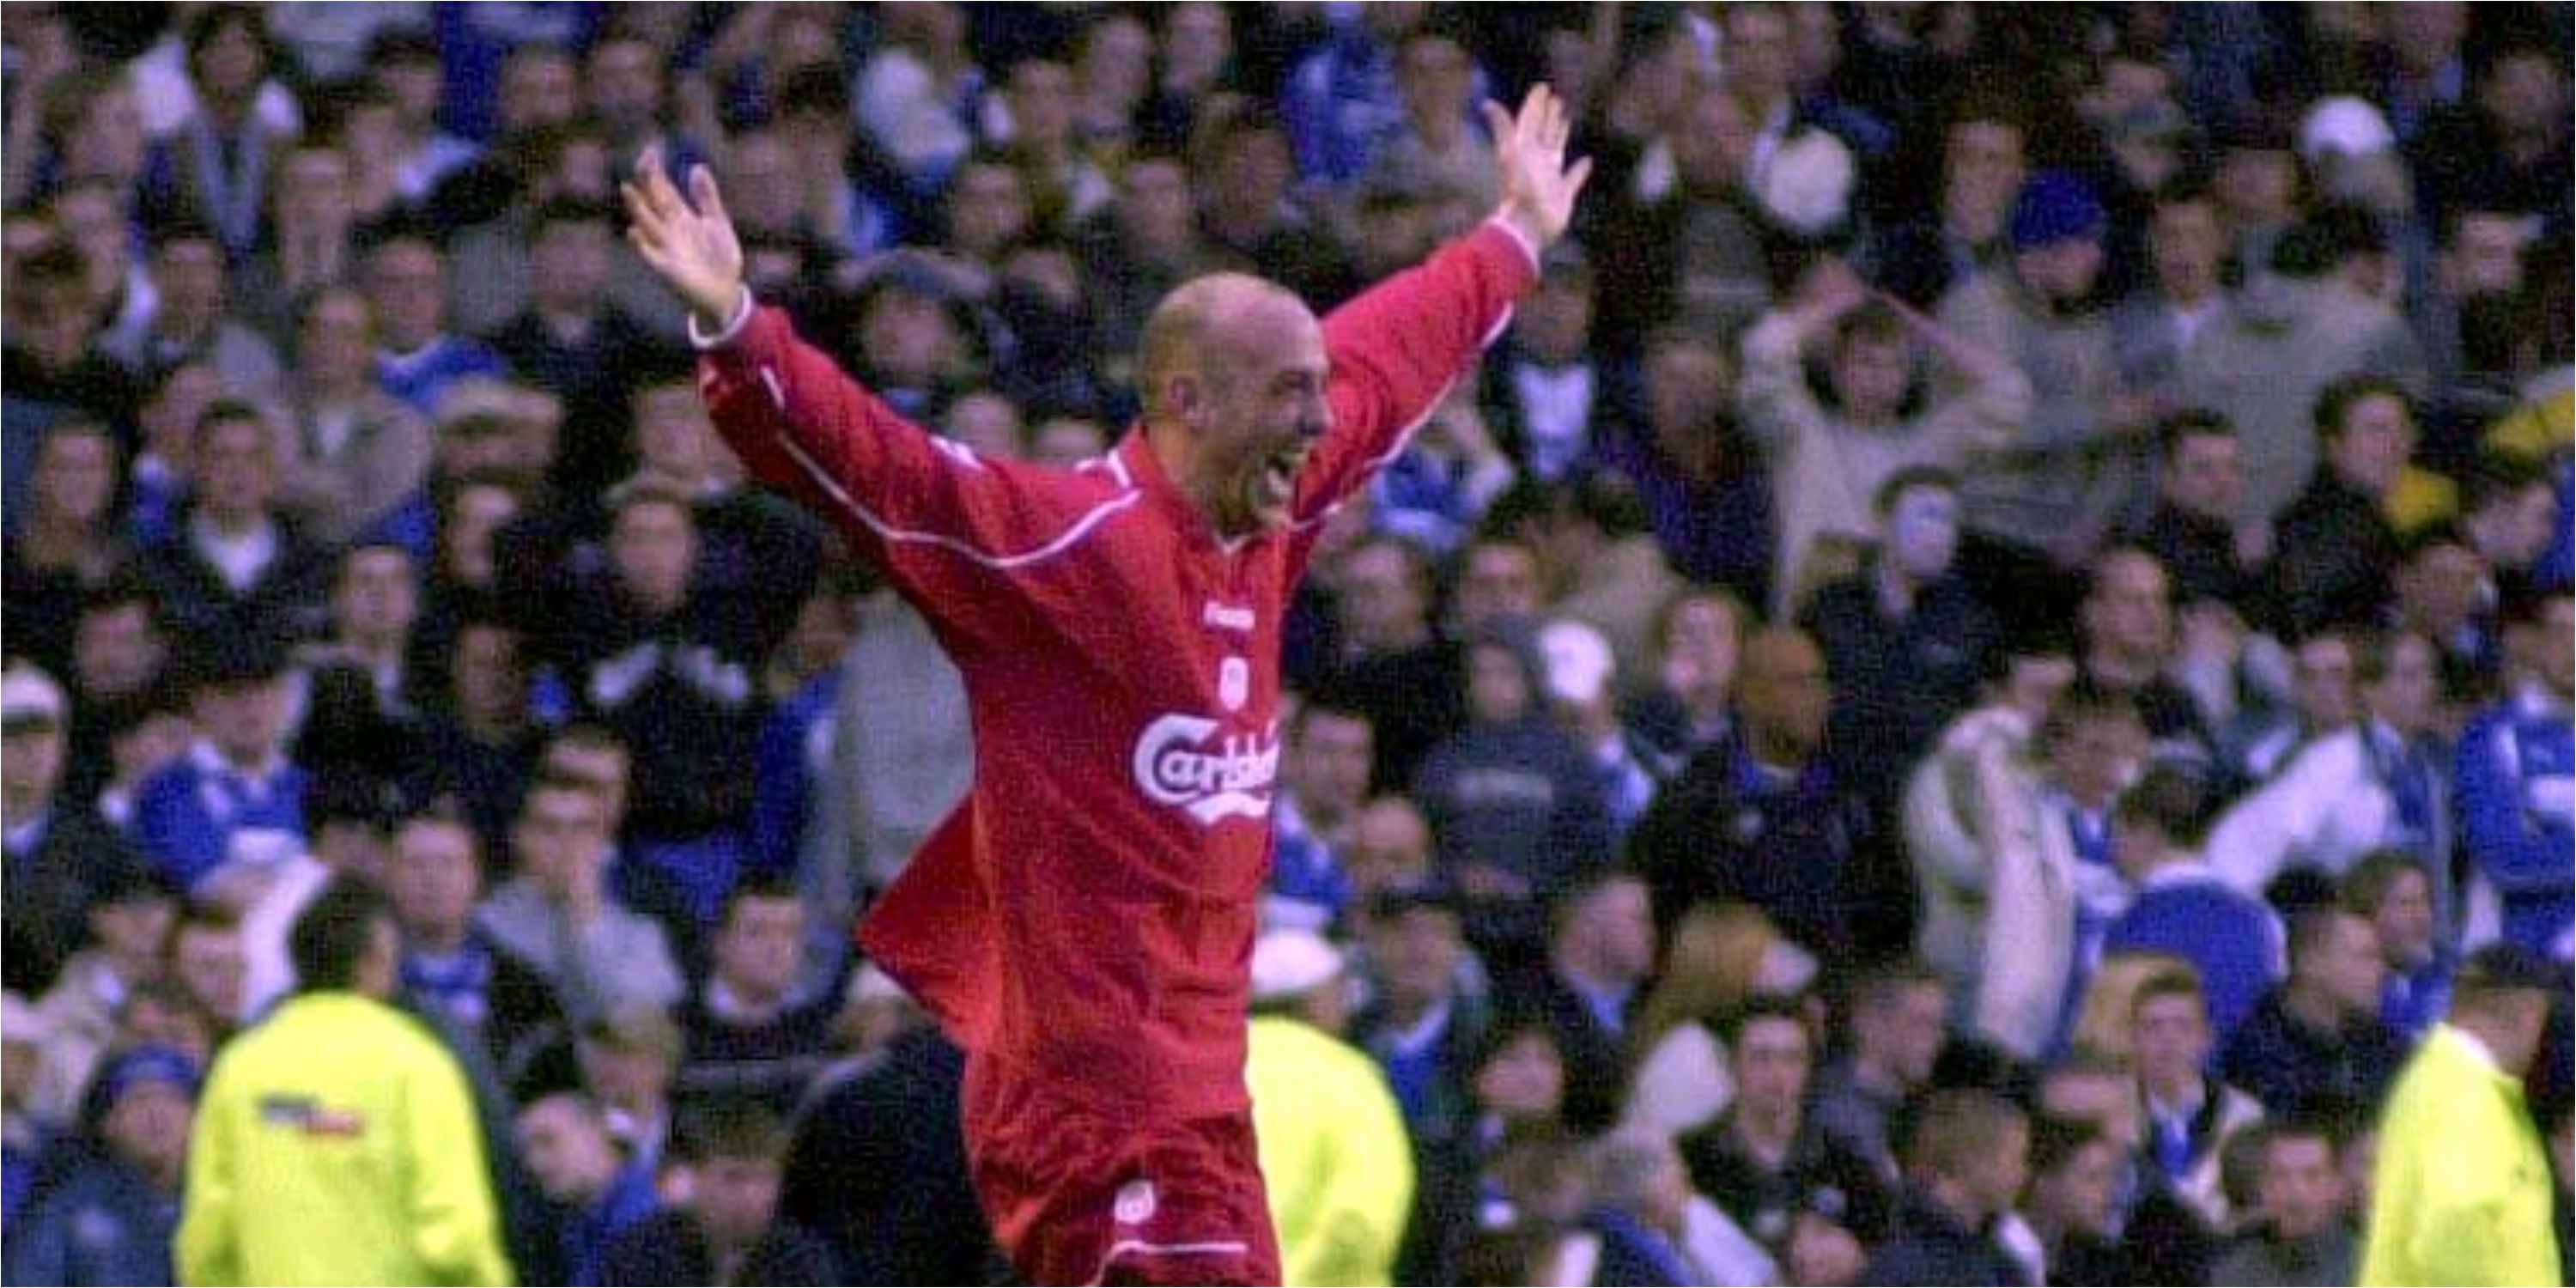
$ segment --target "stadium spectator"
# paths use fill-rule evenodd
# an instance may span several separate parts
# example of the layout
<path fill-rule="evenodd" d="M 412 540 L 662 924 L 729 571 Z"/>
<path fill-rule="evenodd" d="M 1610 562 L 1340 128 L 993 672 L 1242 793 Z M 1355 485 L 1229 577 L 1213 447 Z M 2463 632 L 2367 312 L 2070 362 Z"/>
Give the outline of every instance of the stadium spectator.
<path fill-rule="evenodd" d="M 1675 328 L 1656 332 L 1646 346 L 1640 392 L 1616 423 L 1595 438 L 1596 460 L 1632 479 L 1643 497 L 1652 529 L 1675 571 L 1695 583 L 1720 585 L 1748 604 L 1771 602 L 1774 498 L 1750 431 L 1735 415 L 1737 383 L 1734 357 L 1702 332 Z"/>
<path fill-rule="evenodd" d="M 1681 764 L 1706 747 L 1736 737 L 1734 695 L 1743 642 L 1759 619 L 1738 599 L 1723 590 L 1688 585 L 1677 590 L 1657 609 L 1650 632 L 1650 663 L 1642 671 L 1637 695 L 1630 702 L 1627 718 L 1664 758 Z"/>
<path fill-rule="evenodd" d="M 1991 1092 L 1946 1089 L 1930 1095 L 1905 1139 L 1906 1184 L 1890 1238 L 1874 1250 L 1859 1282 L 1874 1284 L 1934 1283 L 2003 1285 L 2031 1282 L 2027 1271 L 1996 1241 L 1996 1220 L 2012 1211 L 2028 1175 L 2030 1128 L 2023 1112 Z"/>
<path fill-rule="evenodd" d="M 2237 1029 L 2222 1052 L 2219 1066 L 2226 1080 L 2255 1096 L 2272 1115 L 2293 1115 L 2314 1107 L 2325 1097 L 2340 1097 L 2375 1106 L 2397 1073 L 2405 1052 L 2402 1038 L 2379 1019 L 2380 992 L 2385 969 L 2375 929 L 2370 920 L 2331 908 L 2320 908 L 2290 918 L 2288 940 L 2289 974 Z"/>
<path fill-rule="evenodd" d="M 2100 948 L 2104 955 L 2153 951 L 2173 956 L 2193 967 L 2207 1000 L 2205 1020 L 2221 1043 L 2285 971 L 2280 923 L 2272 909 L 2254 896 L 2228 886 L 2196 851 L 2207 818 L 2206 789 L 2191 771 L 2169 764 L 2156 764 L 2122 794 L 2112 812 L 2111 851 L 2134 896 L 2105 930 Z"/>
<path fill-rule="evenodd" d="M 246 907 L 288 857 L 301 853 L 309 835 L 302 807 L 311 777 L 287 755 L 287 661 L 282 647 L 256 636 L 205 637 L 188 663 L 191 719 L 199 732 L 182 757 L 140 784 L 130 834 L 167 880 L 195 897 Z"/>
<path fill-rule="evenodd" d="M 79 1137 L 56 1147 L 73 1154 L 30 1209 L 11 1223 L 5 1270 L 13 1283 L 79 1285 L 176 1283 L 172 1253 L 199 1079 L 197 1065 L 181 1052 L 148 1045 L 121 1052 L 102 1069 L 85 1102 Z"/>
<path fill-rule="evenodd" d="M 1612 370 L 1592 354 L 1594 272 L 1579 244 L 1567 241 L 1552 249 L 1537 288 L 1524 304 L 1484 373 L 1483 407 L 1499 441 L 1527 476 L 1551 483 L 1565 481 L 1588 461 L 1608 416 Z"/>
<path fill-rule="evenodd" d="M 1827 583 L 1799 610 L 1798 619 L 1824 652 L 1836 695 L 1826 734 L 1851 782 L 1866 784 L 1874 812 L 1887 819 L 1905 772 L 1939 733 L 1973 702 L 2002 645 L 1999 624 L 1954 574 L 1961 519 L 1958 479 L 1938 467 L 1908 466 L 1887 475 L 1874 491 L 1871 502 L 1875 542 L 1854 575 Z"/>
<path fill-rule="evenodd" d="M 2208 1005 L 2199 982 L 2182 969 L 2150 973 L 2131 994 L 2131 1059 L 2137 1074 L 2143 1151 L 2155 1181 L 2192 1206 L 2208 1228 L 2224 1231 L 2235 1223 L 2221 1183 L 2222 1162 L 2232 1139 L 2263 1119 L 2263 1110 L 2251 1097 L 2206 1072 L 2215 1047 Z"/>
<path fill-rule="evenodd" d="M 1643 1127 L 1620 1127 L 1597 1139 L 1588 1150 L 1593 1204 L 1581 1227 L 1600 1237 L 1600 1257 L 1592 1282 L 1604 1284 L 1700 1284 L 1769 1281 L 1778 1274 L 1778 1265 L 1718 1204 L 1694 1189 L 1691 1175 L 1670 1138 Z"/>
<path fill-rule="evenodd" d="M 2382 509 L 2417 443 L 2412 402 L 2400 387 L 2385 380 L 2366 376 L 2337 381 L 2318 396 L 2313 423 L 2321 457 L 2305 488 L 2274 520 L 2279 553 L 2272 566 L 2272 589 L 2281 628 L 2297 637 L 2325 627 L 2368 627 L 2376 625 L 2391 597 L 2391 580 L 2401 557 L 2397 538 Z"/>
<path fill-rule="evenodd" d="M 744 882 L 730 893 L 712 943 L 711 972 L 678 1014 L 687 1043 L 674 1092 L 684 1106 L 735 1098 L 751 1098 L 782 1114 L 793 1109 L 824 1062 L 826 1022 L 838 999 L 801 994 L 806 912 L 790 884 L 773 879 Z"/>
<path fill-rule="evenodd" d="M 823 1087 L 798 1116 L 784 1167 L 779 1210 L 785 1218 L 819 1234 L 832 1246 L 838 1267 L 854 1282 L 986 1282 L 999 1275 L 1005 1265 L 972 1190 L 959 1119 L 964 1056 L 919 1006 L 893 989 L 894 1032 L 877 1056 L 864 1057 L 856 1071 Z M 870 987 L 860 982 L 848 990 L 855 997 Z"/>
<path fill-rule="evenodd" d="M 571 1019 L 581 1024 L 639 1005 L 667 1006 L 679 1001 L 685 985 L 660 927 L 622 904 L 608 887 L 606 868 L 612 847 L 606 801 L 594 783 L 542 774 L 529 787 L 512 834 L 518 873 L 495 888 L 477 913 L 479 923 L 498 943 L 528 963 L 557 990 Z"/>
<path fill-rule="evenodd" d="M 2256 1158 L 2255 1207 L 2249 1214 L 2253 1227 L 2212 1267 L 2211 1285 L 2334 1285 L 2355 1282 L 2359 1250 L 2333 1135 L 2317 1121 L 2285 1120 L 2260 1124 L 2249 1133 Z"/>
<path fill-rule="evenodd" d="M 177 909 L 171 888 L 154 870 L 136 864 L 100 884 L 84 925 L 94 943 L 65 960 L 53 986 L 36 1000 L 29 1029 L 41 1033 L 34 1064 L 12 1093 L 13 1103 L 38 1120 L 57 1125 L 70 1124 L 99 1064 L 116 1040 L 126 1000 L 164 979 L 167 945 Z"/>
<path fill-rule="evenodd" d="M 1770 486 L 1780 516 L 1772 591 L 1785 612 L 1801 613 L 1808 593 L 1836 579 L 1830 569 L 1884 532 L 1883 490 L 1897 475 L 1928 469 L 1958 470 L 1978 451 L 2019 431 L 2030 409 L 2030 383 L 2003 353 L 1963 339 L 1956 331 L 1870 289 L 1839 260 L 1825 260 L 1808 273 L 1793 304 L 1765 314 L 1744 337 L 1744 380 L 1738 394 L 1749 426 L 1772 456 Z M 1931 357 L 1958 369 L 1960 390 L 1954 397 L 1926 398 L 1915 367 Z M 1809 350 L 1822 350 L 1830 377 L 1829 399 L 1810 385 L 1806 364 Z"/>
<path fill-rule="evenodd" d="M 2441 769 L 2431 723 L 2438 682 L 2433 648 L 2421 635 L 2395 632 L 2363 638 L 2356 650 L 2356 675 L 2364 716 L 2359 726 L 2310 740 L 2270 781 L 2231 805 L 2213 824 L 2204 853 L 2224 881 L 2247 895 L 2259 895 L 2286 870 L 2308 865 L 2336 879 L 2369 850 L 2392 845 L 2410 852 L 2433 873 L 2449 872 L 2451 783 Z M 2436 917 L 2446 925 L 2458 912 L 2447 878 L 2434 888 Z"/>
<path fill-rule="evenodd" d="M 1895 1120 L 1901 1107 L 1926 1086 L 1948 1038 L 1944 1018 L 1949 1008 L 1948 988 L 1940 976 L 1925 968 L 1901 964 L 1879 968 L 1854 981 L 1848 992 L 1846 1029 L 1850 1049 L 1821 1068 L 1814 1077 L 1809 1114 L 1824 1133 L 1868 1161 L 1891 1188 L 1901 1178 L 1898 1148 L 1905 1127 Z"/>
<path fill-rule="evenodd" d="M 142 855 L 90 808 L 62 793 L 69 738 L 70 706 L 59 684 L 32 665 L 18 664 L 0 674 L 0 776 L 0 828 L 4 828 L 7 878 L 5 978 L 11 991 L 37 998 L 53 987 L 68 961 L 92 941 L 91 916 L 106 890 L 127 884 L 144 863 Z"/>
<path fill-rule="evenodd" d="M 280 487 L 277 428 L 263 411 L 241 402 L 220 399 L 203 410 L 190 436 L 188 464 L 189 495 L 172 534 L 144 552 L 140 563 L 159 598 L 162 615 L 182 634 L 238 640 L 263 637 L 283 645 L 320 633 L 332 558 L 327 548 L 288 517 Z"/>
<path fill-rule="evenodd" d="M 2022 599 L 2049 603 L 2050 587 L 2063 587 L 2062 569 L 2084 566 L 2095 552 L 2130 482 L 2118 446 L 2145 426 L 2145 406 L 2121 380 L 2107 311 L 2093 305 L 2104 266 L 2108 216 L 2095 186 L 2075 173 L 2053 168 L 2032 173 L 2016 197 L 2008 232 L 2013 254 L 2005 263 L 1951 286 L 1935 314 L 1960 336 L 2017 367 L 2029 382 L 2033 401 L 2017 432 L 1978 445 L 1962 469 L 1967 530 L 1961 566 L 1982 599 L 2002 604 L 2016 586 Z M 1937 387 L 1946 392 L 1960 388 L 1956 374 Z"/>
<path fill-rule="evenodd" d="M 447 298 L 450 264 L 448 255 L 423 226 L 398 222 L 377 229 L 363 253 L 362 282 L 375 311 L 378 385 L 388 394 L 423 416 L 435 416 L 448 389 L 469 377 L 506 377 L 507 365 L 491 348 L 452 329 Z"/>
<path fill-rule="evenodd" d="M 1737 1011 L 1761 999 L 1798 996 L 1813 982 L 1817 967 L 1814 957 L 1786 941 L 1764 915 L 1743 904 L 1704 904 L 1685 912 L 1665 938 L 1659 975 L 1639 1006 L 1633 1046 L 1636 1071 L 1624 1106 L 1623 1121 L 1649 1126 L 1680 1139 L 1710 1124 L 1735 1096 L 1732 1062 L 1722 1035 Z"/>
<path fill-rule="evenodd" d="M 2272 538 L 2269 516 L 2245 517 L 2242 442 L 2237 429 L 2222 413 L 2196 408 L 2171 413 L 2157 424 L 2156 507 L 2129 538 L 2166 568 L 2182 601 L 2215 600 L 2250 618 L 2258 611 L 2258 575 L 2271 556 Z"/>
<path fill-rule="evenodd" d="M 707 1106 L 682 1132 L 671 1157 L 673 1183 L 686 1197 L 616 1236 L 600 1268 L 600 1282 L 637 1285 L 731 1283 L 818 1285 L 839 1282 L 830 1251 L 816 1237 L 779 1218 L 781 1177 L 790 1137 L 775 1113 L 754 1104 L 732 1103 Z"/>
<path fill-rule="evenodd" d="M 1715 744 L 1697 754 L 1661 793 L 1629 838 L 1630 858 L 1653 886 L 1657 924 L 1669 926 L 1695 903 L 1731 899 L 1749 903 L 1765 912 L 1791 939 L 1836 971 L 1849 971 L 1901 948 L 1911 911 L 1900 872 L 1875 829 L 1868 808 L 1823 739 L 1833 691 L 1817 646 L 1802 632 L 1774 626 L 1754 635 L 1745 646 L 1739 699 L 1740 741 Z"/>
<path fill-rule="evenodd" d="M 511 1277 L 468 1087 L 452 1056 L 428 1034 L 385 1004 L 397 986 L 400 948 L 392 917 L 378 897 L 352 881 L 335 882 L 295 923 L 293 946 L 299 992 L 260 1024 L 227 1045 L 207 1080 L 194 1129 L 176 1255 L 180 1283 L 343 1279 L 502 1282 Z M 348 1143 L 355 1136 L 375 1147 L 363 1165 L 350 1162 Z"/>
<path fill-rule="evenodd" d="M 1389 1279 L 1415 1201 L 1414 1149 L 1396 1102 L 1378 1065 L 1341 1037 L 1348 1017 L 1342 953 L 1310 929 L 1272 929 L 1257 938 L 1253 958 L 1253 1014 L 1248 1041 L 1246 1078 L 1256 1105 L 1255 1123 L 1269 1203 L 1278 1227 L 1285 1283 L 1379 1282 Z"/>
<path fill-rule="evenodd" d="M 118 509 L 125 478 L 121 447 L 110 428 L 97 422 L 70 418 L 49 428 L 36 448 L 28 511 L 13 514 L 2 559 L 6 609 L 16 626 L 13 649 L 55 676 L 68 675 L 72 664 L 72 630 L 82 598 L 129 562 L 134 543 Z"/>
<path fill-rule="evenodd" d="M 1510 618 L 1476 629 L 1464 647 L 1467 727 L 1432 747 L 1416 777 L 1413 793 L 1432 829 L 1439 865 L 1467 898 L 1469 939 L 1500 968 L 1515 968 L 1536 958 L 1543 938 L 1542 910 L 1558 895 L 1610 860 L 1609 818 L 1584 754 L 1551 720 L 1546 704 L 1544 663 L 1526 619 Z"/>
<path fill-rule="evenodd" d="M 1359 942 L 1370 999 L 1351 1019 L 1349 1039 L 1377 1060 L 1402 1116 L 1412 1149 L 1415 1205 L 1396 1267 L 1399 1282 L 1431 1282 L 1452 1268 L 1449 1231 L 1474 1223 L 1477 1163 L 1486 1143 L 1478 1140 L 1474 1061 L 1494 1020 L 1492 1001 L 1483 987 L 1482 967 L 1465 944 L 1457 895 L 1438 881 L 1418 879 L 1385 887 L 1359 906 Z"/>
<path fill-rule="evenodd" d="M 1535 978 L 1506 974 L 1500 983 L 1505 1011 L 1538 1016 L 1549 1028 L 1564 1068 L 1563 1121 L 1579 1133 L 1595 1133 L 1616 1121 L 1629 1079 L 1632 1023 L 1643 985 L 1655 967 L 1657 938 L 1645 882 L 1624 868 L 1610 867 L 1587 871 L 1559 890 L 1549 902 L 1550 928 L 1545 961 Z"/>
<path fill-rule="evenodd" d="M 2388 971 L 2380 1008 L 2380 1017 L 2412 1045 L 2449 1009 L 2452 975 L 2458 966 L 2458 950 L 2436 918 L 2431 876 L 2418 857 L 2402 849 L 2381 849 L 2365 855 L 2345 873 L 2341 887 L 2341 906 L 2372 921 L 2377 931 Z"/>
<path fill-rule="evenodd" d="M 2576 823 L 2554 789 L 2576 771 L 2576 735 L 2571 735 L 2569 703 L 2576 686 L 2576 663 L 2567 656 L 2576 637 L 2576 600 L 2561 592 L 2541 600 L 2523 626 L 2530 679 L 2503 703 L 2481 715 L 2460 740 L 2456 774 L 2463 847 L 2477 874 L 2472 891 L 2493 893 L 2497 904 L 2504 939 L 2563 961 L 2576 954 L 2576 927 L 2564 881 L 2566 853 L 2576 846 Z"/>
<path fill-rule="evenodd" d="M 432 430 L 423 415 L 388 394 L 375 380 L 375 315 L 365 295 L 347 287 L 324 286 L 305 298 L 296 313 L 295 365 L 288 404 L 290 422 L 281 428 L 283 463 L 279 490 L 283 507 L 319 540 L 345 541 L 380 521 L 428 479 L 433 453 Z"/>
<path fill-rule="evenodd" d="M 1881 1241 L 1888 1229 L 1890 1196 L 1875 1166 L 1828 1133 L 1806 1110 L 1815 1045 L 1804 1009 L 1775 995 L 1751 998 L 1728 1019 L 1726 1048 L 1737 1095 L 1724 1111 L 1703 1128 L 1682 1137 L 1680 1146 L 1696 1189 L 1734 1217 L 1777 1263 L 1817 1282 L 1846 1282 L 1858 1276 L 1865 1250 Z"/>
<path fill-rule="evenodd" d="M 459 1031 L 480 1042 L 492 1066 L 508 1086 L 523 1087 L 544 1062 L 569 1060 L 571 1034 L 553 989 L 535 969 L 496 942 L 474 922 L 474 910 L 485 889 L 479 842 L 471 829 L 460 822 L 426 815 L 407 820 L 396 829 L 383 887 L 404 942 L 399 980 L 410 1003 L 434 1009 Z"/>
<path fill-rule="evenodd" d="M 617 1243 L 650 1218 L 658 1206 L 652 1162 L 635 1156 L 613 1134 L 601 1105 L 579 1092 L 559 1092 L 534 1101 L 520 1112 L 515 1130 L 516 1147 L 549 1203 L 567 1282 L 576 1285 L 609 1284 L 610 1253 Z"/>

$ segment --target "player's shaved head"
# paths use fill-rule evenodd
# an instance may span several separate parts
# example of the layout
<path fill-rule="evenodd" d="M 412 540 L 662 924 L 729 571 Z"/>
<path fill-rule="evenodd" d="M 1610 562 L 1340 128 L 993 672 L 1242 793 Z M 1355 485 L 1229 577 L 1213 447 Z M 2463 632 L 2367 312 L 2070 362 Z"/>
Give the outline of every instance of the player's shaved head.
<path fill-rule="evenodd" d="M 1140 396 L 1149 417 L 1167 410 L 1172 377 L 1186 375 L 1222 378 L 1244 352 L 1264 352 L 1278 325 L 1313 324 L 1312 314 L 1294 294 L 1275 283 L 1246 273 L 1217 273 L 1194 278 L 1169 293 L 1148 317 L 1141 335 L 1139 361 Z"/>

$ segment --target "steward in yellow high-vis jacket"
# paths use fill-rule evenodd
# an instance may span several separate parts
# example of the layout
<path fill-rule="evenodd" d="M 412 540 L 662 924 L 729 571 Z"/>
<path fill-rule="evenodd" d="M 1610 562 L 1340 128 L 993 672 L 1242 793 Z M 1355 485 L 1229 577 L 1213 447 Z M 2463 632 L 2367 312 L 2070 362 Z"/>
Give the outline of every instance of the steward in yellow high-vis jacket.
<path fill-rule="evenodd" d="M 2553 1217 L 2555 1191 L 2542 1137 L 2527 1108 L 2521 1075 L 2537 1055 L 2552 993 L 2564 985 L 2565 970 L 2519 947 L 2497 944 L 2472 955 L 2455 981 L 2451 1018 L 2435 1027 L 2398 1078 L 2383 1118 L 2359 1280 L 2364 1285 L 2556 1285 L 2561 1269 Z"/>
<path fill-rule="evenodd" d="M 290 939 L 299 991 L 220 1051 L 199 1104 L 175 1252 L 182 1284 L 503 1285 L 512 1282 L 469 1086 L 453 1055 L 424 1027 L 388 1004 L 398 974 L 399 938 L 381 898 L 353 881 L 337 881 L 298 919 Z"/>

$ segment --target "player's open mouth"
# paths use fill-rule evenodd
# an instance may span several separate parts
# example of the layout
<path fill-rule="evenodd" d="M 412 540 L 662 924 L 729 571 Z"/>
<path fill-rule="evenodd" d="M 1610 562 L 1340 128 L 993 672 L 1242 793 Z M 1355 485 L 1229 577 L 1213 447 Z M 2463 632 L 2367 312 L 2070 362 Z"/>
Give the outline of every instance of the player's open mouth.
<path fill-rule="evenodd" d="M 1301 444 L 1274 453 L 1265 460 L 1261 476 L 1263 499 L 1268 505 L 1285 506 L 1293 496 L 1296 478 L 1304 465 L 1311 449 Z"/>

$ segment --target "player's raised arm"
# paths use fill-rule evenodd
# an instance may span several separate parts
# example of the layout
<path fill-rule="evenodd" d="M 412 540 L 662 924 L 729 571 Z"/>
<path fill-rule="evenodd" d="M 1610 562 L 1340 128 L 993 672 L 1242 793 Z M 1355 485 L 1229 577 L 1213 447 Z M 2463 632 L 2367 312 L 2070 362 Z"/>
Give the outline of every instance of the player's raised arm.
<path fill-rule="evenodd" d="M 1299 516 L 1318 513 L 1346 495 L 1401 448 L 1403 439 L 1507 324 L 1513 303 L 1537 276 L 1540 256 L 1568 227 L 1576 200 L 1592 169 L 1588 157 L 1567 165 L 1565 150 L 1572 126 L 1564 104 L 1547 84 L 1533 87 L 1516 114 L 1489 100 L 1482 108 L 1493 137 L 1501 198 L 1491 217 L 1473 233 L 1441 249 L 1426 263 L 1383 281 L 1323 320 L 1333 368 L 1334 428 L 1300 485 Z"/>
<path fill-rule="evenodd" d="M 685 198 L 649 149 L 622 190 L 635 251 L 688 303 L 690 336 L 701 352 L 699 384 L 715 426 L 758 481 L 796 496 L 877 555 L 890 575 L 933 620 L 954 628 L 1010 598 L 989 593 L 1033 553 L 1061 543 L 1074 526 L 1101 521 L 1103 507 L 1121 504 L 1107 484 L 1039 483 L 1014 463 L 985 460 L 910 423 L 796 334 L 783 310 L 758 306 L 744 282 L 742 251 L 714 178 L 701 166 L 691 174 Z"/>

